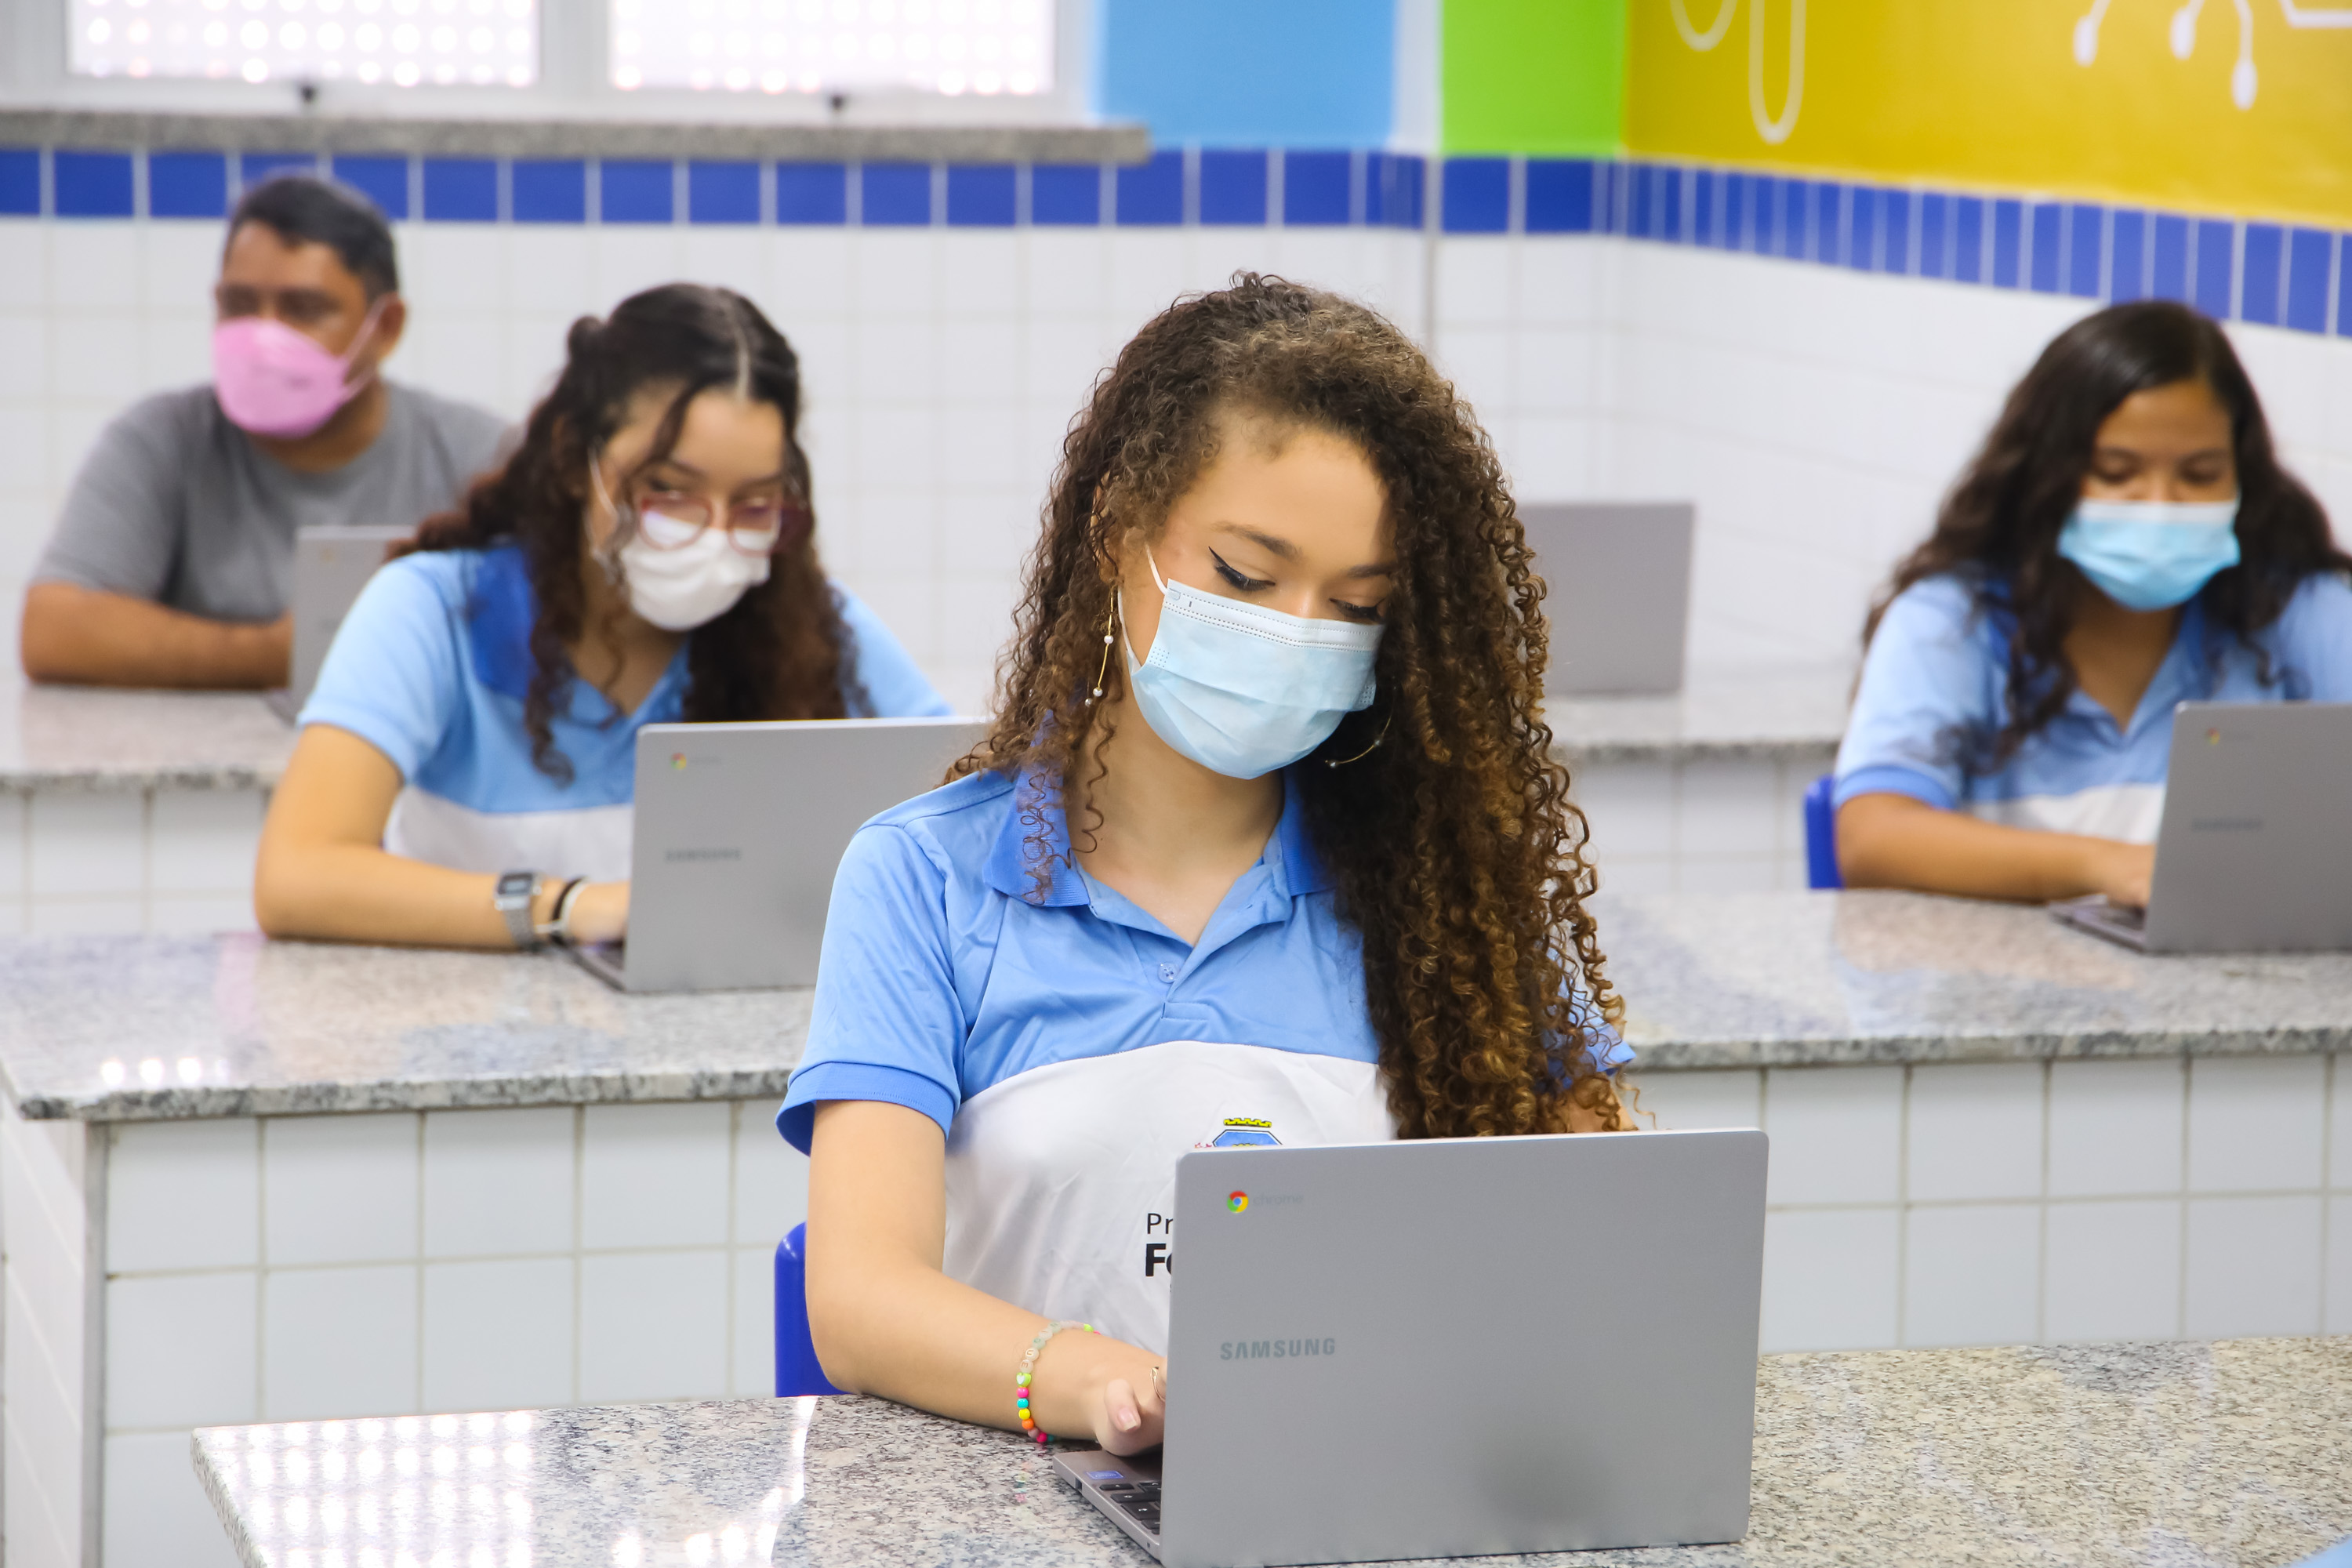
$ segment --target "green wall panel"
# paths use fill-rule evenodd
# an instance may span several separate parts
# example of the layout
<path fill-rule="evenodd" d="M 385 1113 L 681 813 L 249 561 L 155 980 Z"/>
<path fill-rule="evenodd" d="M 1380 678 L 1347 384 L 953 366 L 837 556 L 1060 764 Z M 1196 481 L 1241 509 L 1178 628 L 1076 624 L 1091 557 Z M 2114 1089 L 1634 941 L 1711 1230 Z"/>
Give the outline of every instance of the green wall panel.
<path fill-rule="evenodd" d="M 1622 144 L 1626 0 L 1443 0 L 1443 149 L 1448 153 L 1611 154 Z"/>

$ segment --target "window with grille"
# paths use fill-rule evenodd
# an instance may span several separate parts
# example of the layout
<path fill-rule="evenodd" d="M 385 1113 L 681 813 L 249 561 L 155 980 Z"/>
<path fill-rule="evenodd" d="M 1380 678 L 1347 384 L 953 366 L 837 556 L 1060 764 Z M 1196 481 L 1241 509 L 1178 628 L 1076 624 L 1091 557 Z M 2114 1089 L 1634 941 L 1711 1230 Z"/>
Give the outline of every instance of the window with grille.
<path fill-rule="evenodd" d="M 539 77 L 539 0 L 68 0 L 69 68 L 77 75 L 360 83 L 530 86 Z"/>
<path fill-rule="evenodd" d="M 620 89 L 660 88 L 746 91 L 825 93 L 898 89 L 959 95 L 1036 95 L 1054 89 L 1055 0 L 610 0 L 610 80 Z"/>

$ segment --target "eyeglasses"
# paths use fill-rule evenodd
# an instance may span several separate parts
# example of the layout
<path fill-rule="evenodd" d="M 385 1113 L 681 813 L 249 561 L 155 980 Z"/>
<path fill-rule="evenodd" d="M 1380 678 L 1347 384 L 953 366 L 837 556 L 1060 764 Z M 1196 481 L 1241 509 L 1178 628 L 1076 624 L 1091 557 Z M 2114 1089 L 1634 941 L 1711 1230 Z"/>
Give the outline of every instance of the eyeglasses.
<path fill-rule="evenodd" d="M 806 504 L 791 495 L 758 498 L 735 502 L 723 509 L 725 532 L 731 546 L 748 555 L 772 555 L 797 545 L 814 521 Z M 659 550 L 682 548 L 700 537 L 721 514 L 705 497 L 682 491 L 653 488 L 640 494 L 634 507 L 635 532 L 649 547 Z"/>

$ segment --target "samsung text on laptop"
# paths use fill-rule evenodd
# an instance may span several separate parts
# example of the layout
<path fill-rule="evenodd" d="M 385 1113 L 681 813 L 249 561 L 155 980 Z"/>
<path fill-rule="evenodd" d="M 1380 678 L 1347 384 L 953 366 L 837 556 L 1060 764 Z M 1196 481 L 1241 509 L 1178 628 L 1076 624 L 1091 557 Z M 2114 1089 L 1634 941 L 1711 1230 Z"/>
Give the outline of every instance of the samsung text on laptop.
<path fill-rule="evenodd" d="M 1165 1440 L 1159 1453 L 1127 1459 L 1087 1449 L 1055 1454 L 1055 1470 L 1169 1568 L 1335 1563 L 1737 1541 L 1748 1530 L 1767 1152 L 1762 1131 L 1726 1131 L 1422 1141 L 1319 1148 L 1241 1147 L 1192 1152 L 1180 1159 Z"/>

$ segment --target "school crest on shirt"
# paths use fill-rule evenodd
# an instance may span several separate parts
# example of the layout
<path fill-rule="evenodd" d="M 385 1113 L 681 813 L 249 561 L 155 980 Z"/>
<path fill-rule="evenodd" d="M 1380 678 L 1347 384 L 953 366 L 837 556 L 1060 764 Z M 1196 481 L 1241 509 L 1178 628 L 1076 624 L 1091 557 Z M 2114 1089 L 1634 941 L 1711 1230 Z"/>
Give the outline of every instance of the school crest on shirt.
<path fill-rule="evenodd" d="M 1205 1149 L 1257 1146 L 1280 1146 L 1280 1139 L 1273 1132 L 1273 1123 L 1267 1119 L 1245 1117 L 1230 1117 L 1223 1120 L 1219 1129 L 1204 1140 L 1195 1144 L 1195 1149 Z"/>

